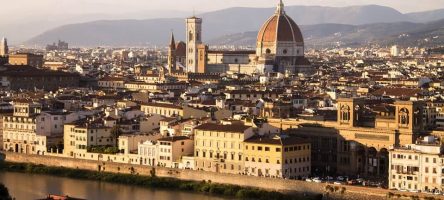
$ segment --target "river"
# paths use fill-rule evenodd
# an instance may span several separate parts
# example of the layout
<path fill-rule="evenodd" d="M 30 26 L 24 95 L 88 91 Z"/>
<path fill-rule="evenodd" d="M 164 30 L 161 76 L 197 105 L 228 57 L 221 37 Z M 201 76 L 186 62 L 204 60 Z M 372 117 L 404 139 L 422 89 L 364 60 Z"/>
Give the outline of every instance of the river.
<path fill-rule="evenodd" d="M 0 172 L 0 182 L 4 184 L 8 187 L 10 194 L 18 200 L 32 200 L 45 197 L 49 194 L 61 194 L 79 198 L 83 198 L 89 200 L 137 200 L 139 199 L 154 200 L 224 200 L 224 198 L 192 193 L 178 191 L 168 190 L 152 189 L 135 186 L 87 180 L 83 180 L 45 175 L 4 172 Z"/>

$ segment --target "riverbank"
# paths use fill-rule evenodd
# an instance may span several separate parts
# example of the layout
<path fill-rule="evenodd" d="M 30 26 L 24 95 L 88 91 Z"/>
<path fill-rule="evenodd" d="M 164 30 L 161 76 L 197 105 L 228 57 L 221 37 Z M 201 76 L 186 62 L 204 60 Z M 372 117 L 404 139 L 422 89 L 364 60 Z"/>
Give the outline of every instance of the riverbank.
<path fill-rule="evenodd" d="M 178 180 L 198 182 L 208 182 L 220 184 L 233 185 L 244 187 L 259 188 L 266 191 L 277 191 L 284 194 L 296 194 L 313 196 L 323 194 L 328 195 L 330 199 L 365 200 L 385 200 L 389 191 L 384 189 L 344 185 L 339 186 L 326 183 L 317 183 L 286 179 L 261 177 L 233 174 L 228 174 L 198 170 L 180 169 L 175 168 L 155 167 L 143 165 L 121 163 L 115 162 L 111 159 L 107 161 L 90 160 L 75 158 L 64 157 L 63 155 L 38 155 L 24 154 L 9 152 L 1 152 L 5 161 L 12 163 L 28 163 L 36 165 L 41 165 L 53 167 L 60 167 L 98 172 L 105 172 L 118 174 L 141 175 L 151 177 L 154 170 L 156 177 L 178 179 Z M 328 190 L 328 185 L 333 186 L 334 190 Z"/>
<path fill-rule="evenodd" d="M 317 195 L 307 196 L 294 194 L 294 195 L 285 194 L 274 191 L 269 191 L 256 188 L 225 184 L 214 183 L 207 181 L 201 181 L 201 182 L 181 180 L 173 178 L 157 177 L 154 170 L 151 176 L 146 176 L 130 174 L 124 174 L 105 172 L 89 171 L 91 170 L 74 169 L 62 167 L 55 167 L 40 165 L 19 163 L 4 162 L 0 164 L 0 170 L 4 171 L 41 174 L 72 178 L 79 179 L 83 179 L 108 182 L 139 186 L 149 188 L 172 189 L 176 190 L 201 193 L 211 195 L 242 199 L 273 199 L 277 200 L 286 199 L 305 199 L 309 200 L 322 199 L 322 195 Z"/>

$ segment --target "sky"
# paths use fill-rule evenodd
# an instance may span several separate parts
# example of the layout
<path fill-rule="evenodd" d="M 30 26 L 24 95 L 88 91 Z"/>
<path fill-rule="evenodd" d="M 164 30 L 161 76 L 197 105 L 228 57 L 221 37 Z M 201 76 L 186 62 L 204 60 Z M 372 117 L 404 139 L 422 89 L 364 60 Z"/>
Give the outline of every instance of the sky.
<path fill-rule="evenodd" d="M 9 7 L 6 9 L 2 9 L 2 15 L 13 14 L 17 15 L 17 12 L 21 14 L 42 14 L 40 13 L 55 14 L 66 13 L 71 14 L 94 13 L 105 13 L 103 14 L 133 12 L 155 10 L 173 10 L 193 12 L 194 9 L 197 12 L 203 12 L 216 10 L 231 7 L 273 7 L 279 0 L 0 0 L 1 5 Z M 444 0 L 284 0 L 285 5 L 314 5 L 339 7 L 353 5 L 362 5 L 373 4 L 393 7 L 403 13 L 410 12 L 414 12 L 444 8 Z"/>
<path fill-rule="evenodd" d="M 189 16 L 194 13 L 198 14 L 211 11 L 234 7 L 275 7 L 279 0 L 0 0 L 0 38 L 3 36 L 10 38 L 11 43 L 22 41 L 48 30 L 62 25 L 92 21 L 96 20 L 135 19 L 164 18 L 173 18 Z M 283 0 L 286 5 L 330 6 L 335 7 L 340 7 L 356 5 L 367 5 L 371 4 L 391 7 L 403 13 L 440 9 L 444 8 L 444 0 Z M 27 31 L 23 31 L 25 27 Z"/>

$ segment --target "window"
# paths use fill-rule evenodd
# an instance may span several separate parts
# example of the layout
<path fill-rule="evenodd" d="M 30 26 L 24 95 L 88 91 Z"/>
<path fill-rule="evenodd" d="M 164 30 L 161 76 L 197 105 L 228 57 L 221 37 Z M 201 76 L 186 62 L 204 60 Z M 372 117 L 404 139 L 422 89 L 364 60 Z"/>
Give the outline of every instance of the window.
<path fill-rule="evenodd" d="M 265 147 L 265 151 L 270 151 L 270 148 L 269 147 Z"/>
<path fill-rule="evenodd" d="M 276 148 L 276 152 L 281 152 L 281 148 Z"/>

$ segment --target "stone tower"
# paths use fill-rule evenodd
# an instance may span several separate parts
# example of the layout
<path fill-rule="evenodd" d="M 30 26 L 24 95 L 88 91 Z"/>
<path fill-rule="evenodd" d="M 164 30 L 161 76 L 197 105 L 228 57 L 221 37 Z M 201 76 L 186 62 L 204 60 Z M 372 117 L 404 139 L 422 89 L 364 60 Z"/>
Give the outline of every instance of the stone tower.
<path fill-rule="evenodd" d="M 176 45 L 173 32 L 172 34 L 171 32 L 171 36 L 170 43 L 168 53 L 168 72 L 171 74 L 175 72 L 176 70 Z"/>
<path fill-rule="evenodd" d="M 339 125 L 347 126 L 352 127 L 358 126 L 361 121 L 361 116 L 364 105 L 365 102 L 363 98 L 341 98 L 337 100 L 338 117 L 337 118 Z"/>
<path fill-rule="evenodd" d="M 2 40 L 0 42 L 0 56 L 4 56 L 8 55 L 9 51 L 8 47 L 7 40 L 6 38 L 2 38 Z"/>
<path fill-rule="evenodd" d="M 192 72 L 194 73 L 198 71 L 198 45 L 202 44 L 202 19 L 194 16 L 193 17 L 187 18 L 186 21 L 186 45 L 187 49 L 186 58 L 186 71 L 188 72 Z"/>
<path fill-rule="evenodd" d="M 396 101 L 395 104 L 396 111 L 395 112 L 395 118 L 397 126 L 397 127 L 400 131 L 401 132 L 416 132 L 421 131 L 424 129 L 423 122 L 424 102 L 420 101 Z"/>

